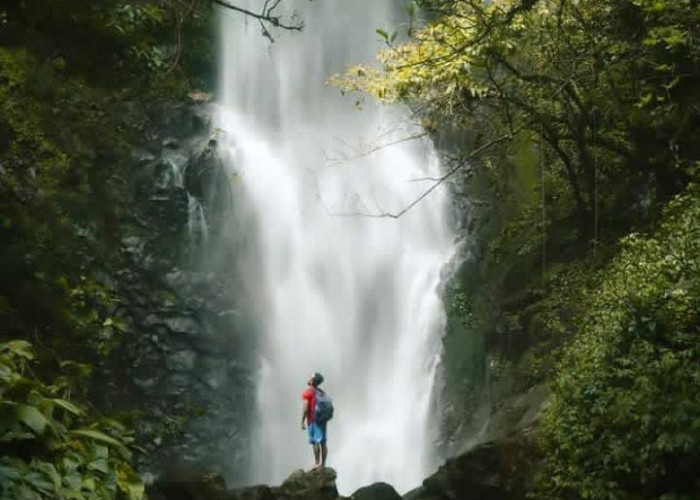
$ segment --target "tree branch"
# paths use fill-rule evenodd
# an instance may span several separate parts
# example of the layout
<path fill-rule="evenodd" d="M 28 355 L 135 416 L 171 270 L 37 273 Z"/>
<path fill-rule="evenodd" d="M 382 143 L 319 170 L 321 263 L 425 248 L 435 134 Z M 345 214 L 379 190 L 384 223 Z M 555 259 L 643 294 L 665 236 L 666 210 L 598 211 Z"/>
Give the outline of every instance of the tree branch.
<path fill-rule="evenodd" d="M 304 26 L 303 22 L 299 22 L 295 24 L 287 24 L 282 22 L 280 16 L 274 14 L 275 9 L 279 6 L 280 1 L 266 1 L 261 12 L 259 13 L 240 7 L 225 0 L 208 0 L 212 3 L 228 9 L 245 15 L 258 20 L 263 24 L 264 33 L 269 37 L 269 33 L 263 23 L 267 23 L 277 28 L 294 31 L 302 31 Z"/>
<path fill-rule="evenodd" d="M 330 215 L 342 217 L 352 217 L 389 218 L 398 219 L 427 197 L 436 189 L 468 164 L 468 162 L 490 148 L 507 140 L 511 140 L 515 134 L 524 129 L 529 123 L 524 123 L 518 127 L 513 131 L 496 138 L 474 150 L 461 160 L 459 164 L 454 167 L 442 176 L 436 179 L 433 185 L 427 189 L 420 195 L 405 207 L 397 212 L 384 212 L 372 214 L 359 212 L 349 213 L 335 213 Z"/>
<path fill-rule="evenodd" d="M 422 138 L 427 136 L 427 132 L 423 131 L 422 132 L 404 137 L 390 142 L 372 147 L 353 156 L 334 158 L 326 158 L 330 166 L 336 166 L 369 156 L 383 149 L 399 144 Z"/>

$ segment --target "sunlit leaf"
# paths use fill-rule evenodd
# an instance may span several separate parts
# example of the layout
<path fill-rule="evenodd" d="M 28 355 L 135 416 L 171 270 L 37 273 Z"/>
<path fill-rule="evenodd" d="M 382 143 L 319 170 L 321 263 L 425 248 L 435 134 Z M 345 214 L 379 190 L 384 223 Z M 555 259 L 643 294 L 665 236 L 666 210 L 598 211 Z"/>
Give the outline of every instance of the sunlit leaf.
<path fill-rule="evenodd" d="M 71 413 L 74 415 L 79 416 L 83 415 L 85 413 L 81 409 L 76 406 L 68 401 L 59 398 L 55 398 L 51 400 L 51 401 L 58 406 Z"/>
<path fill-rule="evenodd" d="M 29 342 L 22 340 L 15 340 L 7 342 L 0 344 L 0 351 L 6 350 L 20 357 L 30 360 L 34 358 L 31 344 Z"/>
<path fill-rule="evenodd" d="M 112 437 L 99 431 L 91 429 L 78 429 L 76 430 L 70 430 L 68 434 L 75 436 L 86 438 L 115 447 L 122 455 L 127 456 L 131 454 L 123 443 Z"/>
<path fill-rule="evenodd" d="M 125 468 L 119 468 L 117 475 L 117 480 L 120 490 L 126 494 L 129 500 L 142 500 L 144 497 L 145 487 L 139 476 L 133 470 Z"/>

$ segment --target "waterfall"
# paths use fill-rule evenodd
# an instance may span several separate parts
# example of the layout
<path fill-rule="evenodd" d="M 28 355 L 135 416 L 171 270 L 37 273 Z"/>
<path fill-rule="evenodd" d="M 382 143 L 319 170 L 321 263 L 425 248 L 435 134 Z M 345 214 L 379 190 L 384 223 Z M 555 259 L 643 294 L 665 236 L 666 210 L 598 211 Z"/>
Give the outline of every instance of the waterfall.
<path fill-rule="evenodd" d="M 198 199 L 188 193 L 187 197 L 188 203 L 188 233 L 190 241 L 190 246 L 194 247 L 196 243 L 200 246 L 205 246 L 208 240 L 209 234 L 209 229 L 206 218 L 204 207 Z"/>
<path fill-rule="evenodd" d="M 328 426 L 329 465 L 338 471 L 338 486 L 343 494 L 375 481 L 387 481 L 403 492 L 417 485 L 439 464 L 434 445 L 439 417 L 434 388 L 445 318 L 438 291 L 442 269 L 454 253 L 454 234 L 450 223 L 448 191 L 440 187 L 400 218 L 366 216 L 400 211 L 427 189 L 442 170 L 429 140 L 403 140 L 415 134 L 407 110 L 365 103 L 357 110 L 353 100 L 324 85 L 327 78 L 351 63 L 372 61 L 381 44 L 375 30 L 395 25 L 401 19 L 391 0 L 325 0 L 316 2 L 291 2 L 306 25 L 302 33 L 275 32 L 274 44 L 262 37 L 259 22 L 228 11 L 221 11 L 220 143 L 228 148 L 229 166 L 235 173 L 234 194 L 248 204 L 246 211 L 252 217 L 249 251 L 241 267 L 247 276 L 250 306 L 258 328 L 257 405 L 251 449 L 250 482 L 278 483 L 296 469 L 311 467 L 312 452 L 300 427 L 301 395 L 310 372 L 319 371 L 325 375 L 324 388 L 332 395 L 337 413 Z M 260 9 L 261 1 L 236 2 L 253 10 Z"/>

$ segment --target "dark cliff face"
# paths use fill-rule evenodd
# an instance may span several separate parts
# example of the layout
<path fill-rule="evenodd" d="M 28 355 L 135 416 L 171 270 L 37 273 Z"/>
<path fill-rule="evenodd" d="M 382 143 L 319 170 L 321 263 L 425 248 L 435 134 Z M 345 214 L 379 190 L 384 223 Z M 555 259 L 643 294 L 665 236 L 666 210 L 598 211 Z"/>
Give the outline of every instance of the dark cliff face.
<path fill-rule="evenodd" d="M 121 313 L 128 328 L 119 345 L 101 365 L 101 370 L 93 389 L 94 398 L 111 412 L 137 411 L 136 429 L 146 453 L 141 459 L 141 470 L 155 474 L 170 466 L 205 466 L 224 474 L 231 481 L 240 481 L 245 469 L 245 456 L 248 446 L 246 428 L 254 398 L 240 311 L 242 307 L 236 296 L 237 282 L 235 266 L 217 266 L 211 263 L 220 253 L 234 207 L 226 173 L 215 142 L 211 140 L 211 108 L 206 102 L 172 101 L 150 104 L 143 108 L 134 108 L 131 119 L 141 123 L 143 141 L 132 145 L 133 174 L 130 193 L 131 200 L 120 229 L 119 249 L 123 260 L 122 267 L 116 270 Z"/>
<path fill-rule="evenodd" d="M 206 1 L 190 5 L 186 16 L 177 2 L 105 1 L 98 4 L 60 0 L 48 6 L 10 0 L 0 6 L 0 248 L 0 342 L 17 339 L 31 343 L 36 353 L 30 382 L 59 380 L 64 388 L 60 396 L 86 410 L 86 422 L 105 421 L 118 430 L 112 436 L 134 446 L 131 462 L 140 472 L 156 474 L 169 464 L 212 467 L 234 481 L 243 474 L 247 444 L 245 426 L 253 398 L 236 289 L 235 269 L 210 264 L 234 258 L 218 251 L 224 227 L 236 209 L 212 136 L 211 109 L 206 92 L 192 92 L 212 82 L 215 14 Z M 17 446 L 2 457 L 27 464 L 61 462 L 56 450 Z M 92 460 L 88 447 L 76 452 L 85 461 Z M 101 468 L 96 474 L 116 474 L 116 469 Z M 7 481 L 26 489 L 19 476 Z"/>

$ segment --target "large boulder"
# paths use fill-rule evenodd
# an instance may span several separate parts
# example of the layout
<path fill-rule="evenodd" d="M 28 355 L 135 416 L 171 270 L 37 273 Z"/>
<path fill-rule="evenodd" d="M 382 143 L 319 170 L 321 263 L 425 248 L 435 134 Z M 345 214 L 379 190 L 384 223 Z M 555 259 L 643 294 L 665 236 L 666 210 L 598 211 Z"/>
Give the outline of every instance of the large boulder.
<path fill-rule="evenodd" d="M 253 486 L 230 491 L 227 500 L 276 500 L 275 494 L 269 486 L 262 485 Z"/>
<path fill-rule="evenodd" d="M 383 482 L 378 482 L 359 489 L 351 495 L 350 500 L 401 500 L 401 497 L 391 485 Z"/>
<path fill-rule="evenodd" d="M 227 494 L 225 482 L 219 474 L 190 470 L 173 470 L 166 471 L 154 484 L 148 487 L 148 496 L 150 500 L 227 500 Z"/>
<path fill-rule="evenodd" d="M 410 500 L 522 500 L 531 489 L 534 476 L 540 460 L 532 430 L 527 430 L 483 444 L 460 456 L 450 459 L 434 474 L 425 480 L 422 487 L 410 493 Z"/>
<path fill-rule="evenodd" d="M 335 481 L 337 474 L 332 468 L 320 468 L 306 472 L 302 470 L 295 471 L 284 481 L 280 487 L 273 490 L 277 498 L 287 500 L 334 500 L 339 497 Z"/>

